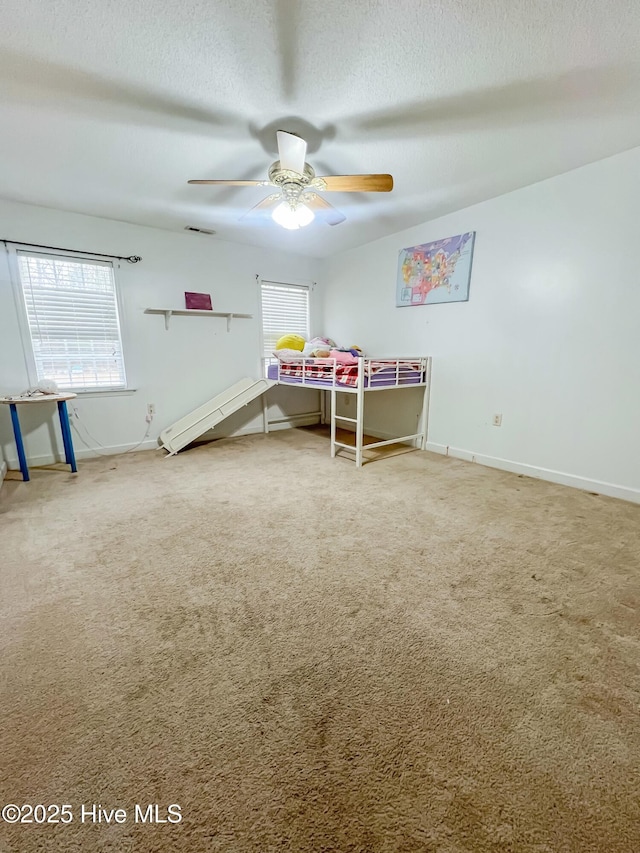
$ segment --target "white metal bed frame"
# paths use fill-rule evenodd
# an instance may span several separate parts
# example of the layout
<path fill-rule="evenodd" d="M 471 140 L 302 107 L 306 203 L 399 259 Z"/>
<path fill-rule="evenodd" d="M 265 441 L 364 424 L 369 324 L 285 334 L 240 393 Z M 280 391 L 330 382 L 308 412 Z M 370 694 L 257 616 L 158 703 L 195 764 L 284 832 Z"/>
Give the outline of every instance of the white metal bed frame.
<path fill-rule="evenodd" d="M 330 392 L 330 414 L 331 458 L 335 457 L 342 449 L 355 453 L 356 468 L 363 467 L 363 450 L 369 450 L 392 444 L 414 441 L 414 449 L 426 450 L 431 379 L 431 357 L 372 358 L 360 357 L 357 364 L 357 380 L 355 386 L 344 385 L 336 376 L 336 359 L 325 360 L 324 364 L 332 364 L 332 371 L 320 380 L 311 376 L 307 377 L 307 364 L 311 369 L 318 360 L 311 358 L 301 358 L 291 362 L 281 362 L 275 358 L 263 358 L 263 375 L 267 377 L 268 365 L 278 364 L 277 384 L 293 388 L 304 388 Z M 420 387 L 424 388 L 421 412 L 416 433 L 364 444 L 364 408 L 365 394 L 374 391 L 393 390 Z M 354 394 L 356 398 L 356 418 L 336 414 L 338 393 Z M 354 424 L 355 445 L 338 441 L 336 437 L 338 421 Z M 270 426 L 282 421 L 269 421 L 267 395 L 263 395 L 263 416 L 264 432 L 268 434 Z M 294 377 L 281 373 L 282 366 L 301 366 L 302 377 Z M 326 415 L 324 402 L 325 398 L 322 393 L 320 411 L 311 413 L 319 416 L 324 423 Z M 416 364 L 422 378 L 418 383 L 408 378 L 417 372 Z M 388 384 L 390 369 L 395 371 L 395 382 Z M 379 364 L 385 364 L 384 374 L 379 372 Z M 371 363 L 375 363 L 378 370 L 372 373 Z"/>

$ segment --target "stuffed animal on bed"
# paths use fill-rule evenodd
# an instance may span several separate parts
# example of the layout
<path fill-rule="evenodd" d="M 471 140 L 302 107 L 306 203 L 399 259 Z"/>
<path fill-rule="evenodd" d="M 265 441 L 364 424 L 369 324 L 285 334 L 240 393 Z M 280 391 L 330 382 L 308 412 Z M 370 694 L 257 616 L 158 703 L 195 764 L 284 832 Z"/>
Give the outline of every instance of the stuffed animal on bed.
<path fill-rule="evenodd" d="M 303 351 L 303 356 L 318 358 L 327 357 L 332 346 L 335 346 L 331 339 L 319 337 L 315 337 L 305 344 Z"/>
<path fill-rule="evenodd" d="M 298 334 L 290 333 L 279 338 L 275 347 L 274 354 L 281 362 L 290 362 L 299 359 L 303 357 L 303 351 L 306 345 L 304 338 Z"/>
<path fill-rule="evenodd" d="M 356 355 L 354 355 L 354 351 L 346 350 L 331 349 L 329 355 L 330 359 L 335 359 L 337 364 L 350 365 L 357 364 L 358 359 Z"/>

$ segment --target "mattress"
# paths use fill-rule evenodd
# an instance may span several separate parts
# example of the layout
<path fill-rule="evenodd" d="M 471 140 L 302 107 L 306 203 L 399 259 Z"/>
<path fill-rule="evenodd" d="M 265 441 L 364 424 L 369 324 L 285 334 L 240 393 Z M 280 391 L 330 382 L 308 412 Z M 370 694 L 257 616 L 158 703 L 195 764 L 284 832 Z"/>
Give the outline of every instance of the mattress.
<path fill-rule="evenodd" d="M 295 384 L 313 387 L 332 387 L 334 383 L 334 365 L 318 362 L 290 363 L 282 362 L 280 366 L 280 373 L 278 377 L 278 364 L 268 365 L 268 378 L 287 384 Z M 364 388 L 398 387 L 406 385 L 419 384 L 426 381 L 419 362 L 401 362 L 398 371 L 395 363 L 391 364 L 387 362 L 370 360 L 366 362 L 367 374 L 364 380 Z M 357 386 L 358 370 L 357 365 L 346 365 L 336 364 L 335 369 L 335 385 L 353 388 Z"/>

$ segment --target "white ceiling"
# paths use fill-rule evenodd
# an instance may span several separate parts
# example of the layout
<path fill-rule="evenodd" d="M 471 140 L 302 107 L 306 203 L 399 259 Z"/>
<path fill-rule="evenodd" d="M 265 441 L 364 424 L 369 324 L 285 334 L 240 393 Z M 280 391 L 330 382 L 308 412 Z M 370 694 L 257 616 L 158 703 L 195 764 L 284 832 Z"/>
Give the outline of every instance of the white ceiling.
<path fill-rule="evenodd" d="M 175 230 L 193 225 L 215 229 L 221 238 L 323 257 L 640 144 L 640 1 L 632 0 L 307 0 L 4 0 L 0 41 L 0 197 Z M 268 221 L 260 226 L 237 220 L 269 190 L 186 186 L 189 178 L 265 178 L 268 166 L 276 157 L 275 130 L 296 131 L 310 142 L 307 159 L 319 174 L 391 172 L 396 182 L 391 194 L 326 194 L 348 217 L 345 223 L 334 227 L 318 222 L 291 233 Z"/>

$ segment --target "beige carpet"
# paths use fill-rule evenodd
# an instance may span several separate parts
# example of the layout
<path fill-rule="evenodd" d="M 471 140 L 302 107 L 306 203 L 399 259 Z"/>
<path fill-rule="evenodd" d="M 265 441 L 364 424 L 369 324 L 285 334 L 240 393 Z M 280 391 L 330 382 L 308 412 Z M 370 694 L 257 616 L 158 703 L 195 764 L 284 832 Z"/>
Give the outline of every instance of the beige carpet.
<path fill-rule="evenodd" d="M 640 507 L 426 453 L 399 455 L 357 469 L 345 459 L 330 460 L 325 438 L 309 430 L 217 442 L 165 460 L 159 451 L 82 463 L 77 478 L 65 472 L 35 471 L 32 483 L 6 482 L 0 497 L 1 561 L 0 795 L 3 803 L 71 804 L 74 821 L 68 825 L 0 824 L 1 853 L 44 851 L 164 851 L 250 853 L 317 851 L 480 853 L 497 851 L 637 853 L 640 849 L 640 645 L 638 640 Z M 182 808 L 181 824 L 135 824 L 135 804 L 175 805 Z M 80 806 L 126 809 L 124 824 L 82 824 Z"/>

